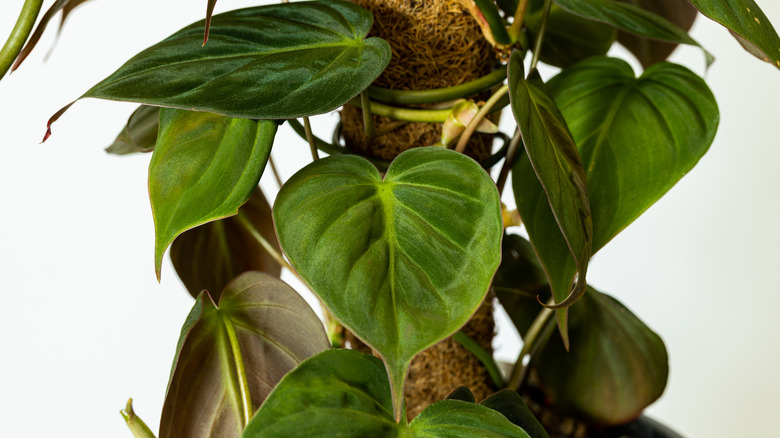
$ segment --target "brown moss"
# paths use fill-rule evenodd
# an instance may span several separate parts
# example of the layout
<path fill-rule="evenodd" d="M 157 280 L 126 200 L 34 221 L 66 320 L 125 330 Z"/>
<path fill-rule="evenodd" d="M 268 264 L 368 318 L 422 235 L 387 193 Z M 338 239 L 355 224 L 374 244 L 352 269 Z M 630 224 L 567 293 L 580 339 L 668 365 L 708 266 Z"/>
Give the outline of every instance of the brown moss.
<path fill-rule="evenodd" d="M 479 402 L 495 391 L 494 387 L 487 371 L 479 360 L 459 343 L 450 337 L 419 354 L 412 362 L 405 388 L 408 418 L 412 419 L 430 404 L 446 398 L 453 390 L 460 386 L 467 386 L 474 394 L 475 398 Z M 493 315 L 492 297 L 488 297 L 467 325 L 463 329 L 466 334 L 474 339 L 486 350 L 492 354 L 492 343 L 495 327 Z"/>
<path fill-rule="evenodd" d="M 492 47 L 484 38 L 478 24 L 460 5 L 457 0 L 350 0 L 374 13 L 374 23 L 369 35 L 385 39 L 392 47 L 392 58 L 387 68 L 375 82 L 376 85 L 392 89 L 415 90 L 453 86 L 478 78 L 490 72 L 496 62 Z M 346 104 L 341 114 L 345 145 L 349 148 L 367 155 L 390 160 L 410 147 L 429 146 L 439 142 L 441 135 L 441 124 L 409 123 L 373 139 L 366 138 L 363 128 L 362 110 Z M 485 135 L 474 135 L 467 148 L 467 154 L 478 160 L 486 159 L 491 154 L 492 138 Z M 398 121 L 384 117 L 372 116 L 377 132 L 386 131 Z"/>

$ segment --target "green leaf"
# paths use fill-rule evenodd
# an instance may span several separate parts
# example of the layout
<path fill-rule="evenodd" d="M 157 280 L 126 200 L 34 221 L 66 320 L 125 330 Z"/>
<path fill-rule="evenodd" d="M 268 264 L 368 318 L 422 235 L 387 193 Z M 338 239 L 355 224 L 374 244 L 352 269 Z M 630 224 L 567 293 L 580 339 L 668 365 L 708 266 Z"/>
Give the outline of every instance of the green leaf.
<path fill-rule="evenodd" d="M 689 0 L 702 14 L 724 26 L 729 30 L 746 50 L 755 56 L 780 68 L 780 37 L 767 17 L 753 0 Z"/>
<path fill-rule="evenodd" d="M 655 64 L 636 79 L 630 66 L 621 60 L 610 57 L 585 61 L 551 79 L 547 88 L 560 108 L 578 146 L 587 175 L 587 185 L 593 221 L 593 254 L 654 203 L 690 170 L 706 152 L 713 140 L 719 121 L 719 112 L 713 94 L 702 79 L 684 67 L 669 63 Z"/>
<path fill-rule="evenodd" d="M 632 4 L 666 19 L 686 31 L 690 30 L 698 14 L 696 9 L 687 1 L 673 0 L 619 0 L 625 3 Z M 655 63 L 665 61 L 678 45 L 677 43 L 671 43 L 640 37 L 628 32 L 621 31 L 618 35 L 618 41 L 636 56 L 645 69 Z"/>
<path fill-rule="evenodd" d="M 547 397 L 560 412 L 598 424 L 609 425 L 625 423 L 639 415 L 643 409 L 658 398 L 665 388 L 668 376 L 668 358 L 666 349 L 661 338 L 614 298 L 590 288 L 582 300 L 570 308 L 571 352 L 566 352 L 559 343 L 551 339 L 540 353 L 535 366 Z"/>
<path fill-rule="evenodd" d="M 682 29 L 673 23 L 662 17 L 639 7 L 613 0 L 554 0 L 558 5 L 571 12 L 590 19 L 607 23 L 621 30 L 629 32 L 639 36 L 672 43 L 701 46 Z M 705 54 L 708 67 L 714 59 L 711 54 L 702 48 Z"/>
<path fill-rule="evenodd" d="M 391 50 L 386 42 L 377 38 L 365 38 L 373 22 L 372 13 L 351 3 L 335 0 L 320 0 L 261 6 L 232 11 L 214 16 L 211 22 L 209 42 L 203 47 L 204 21 L 192 24 L 135 56 L 111 75 L 81 96 L 142 103 L 159 106 L 210 112 L 233 117 L 264 119 L 285 119 L 326 113 L 340 107 L 369 86 L 382 72 L 390 60 Z"/>
<path fill-rule="evenodd" d="M 235 215 L 239 207 L 247 201 L 258 184 L 270 152 L 277 125 L 274 121 L 258 121 L 226 117 L 214 114 L 168 109 L 163 109 L 160 114 L 160 130 L 149 168 L 149 190 L 155 226 L 155 266 L 158 280 L 164 251 L 178 235 L 187 230 L 211 221 Z"/>
<path fill-rule="evenodd" d="M 409 426 L 414 433 L 414 438 L 472 438 L 476 437 L 505 438 L 531 438 L 522 428 L 513 424 L 502 414 L 482 405 L 456 400 L 442 400 L 429 406 L 414 419 Z"/>
<path fill-rule="evenodd" d="M 219 294 L 228 282 L 243 272 L 252 271 L 264 272 L 278 278 L 281 272 L 281 266 L 262 246 L 253 236 L 253 231 L 260 233 L 270 244 L 280 251 L 273 225 L 270 205 L 260 189 L 256 188 L 253 194 L 245 204 L 239 208 L 237 215 L 205 224 L 189 230 L 177 237 L 171 245 L 171 259 L 178 275 L 192 296 L 197 297 L 203 289 L 208 290 L 215 301 L 219 301 Z M 239 218 L 247 219 L 253 230 L 248 230 L 247 225 Z"/>
<path fill-rule="evenodd" d="M 540 53 L 540 60 L 547 64 L 563 68 L 574 64 L 589 57 L 605 55 L 616 39 L 617 31 L 613 26 L 584 18 L 578 15 L 573 14 L 554 4 L 550 8 L 547 20 L 547 25 Z M 537 38 L 543 18 L 543 0 L 532 0 L 529 4 L 525 22 L 528 30 L 533 40 Z"/>
<path fill-rule="evenodd" d="M 525 438 L 529 436 L 499 413 L 483 406 L 459 400 L 440 401 L 428 407 L 408 425 L 394 421 L 389 383 L 383 363 L 375 357 L 352 350 L 337 349 L 324 352 L 306 361 L 284 377 L 255 415 L 243 433 L 242 438 L 304 437 L 309 438 L 341 437 L 346 438 L 435 438 L 509 437 Z"/>
<path fill-rule="evenodd" d="M 294 175 L 279 192 L 274 209 L 274 218 L 279 240 L 292 265 L 309 286 L 326 304 L 335 317 L 381 355 L 388 364 L 398 409 L 408 363 L 416 354 L 453 333 L 466 322 L 483 300 L 499 262 L 502 225 L 498 192 L 490 177 L 477 163 L 461 154 L 446 149 L 426 147 L 405 151 L 394 160 L 383 179 L 377 170 L 365 159 L 353 156 L 334 156 L 314 162 Z"/>
<path fill-rule="evenodd" d="M 548 434 L 519 394 L 512 390 L 507 389 L 498 392 L 490 396 L 479 404 L 499 412 L 511 422 L 526 431 L 531 438 L 549 438 Z"/>
<path fill-rule="evenodd" d="M 476 402 L 473 394 L 469 388 L 465 386 L 459 386 L 447 396 L 447 399 L 452 400 L 458 400 L 472 403 Z"/>
<path fill-rule="evenodd" d="M 222 291 L 218 308 L 205 291 L 200 294 L 182 330 L 162 413 L 160 432 L 160 438 L 172 437 L 185 438 L 225 436 L 239 436 L 255 407 L 260 406 L 278 381 L 298 364 L 309 357 L 327 349 L 329 345 L 322 323 L 304 300 L 291 288 L 281 281 L 262 273 L 248 272 L 235 279 Z"/>
<path fill-rule="evenodd" d="M 522 59 L 515 51 L 510 59 L 508 72 L 511 106 L 526 150 L 525 159 L 519 160 L 517 166 L 520 172 L 531 173 L 522 167 L 530 164 L 543 189 L 543 194 L 535 189 L 536 197 L 517 195 L 518 210 L 523 218 L 540 260 L 549 278 L 557 308 L 564 309 L 581 297 L 585 290 L 587 268 L 591 253 L 593 226 L 587 192 L 585 172 L 574 140 L 555 102 L 544 89 L 544 85 L 536 75 L 525 81 Z M 549 210 L 554 217 L 554 221 L 539 222 L 532 214 L 536 209 Z M 565 342 L 567 337 L 565 311 L 558 311 L 559 326 Z M 573 278 L 566 269 L 572 256 L 577 267 L 577 280 L 572 288 Z M 562 251 L 557 239 L 548 240 L 548 236 L 555 235 L 557 230 L 562 236 L 569 251 Z"/>
<path fill-rule="evenodd" d="M 493 282 L 493 289 L 502 306 L 506 311 L 522 338 L 542 308 L 538 301 L 537 296 L 545 303 L 550 297 L 549 285 L 544 271 L 529 241 L 518 235 L 510 234 L 504 237 L 502 244 L 502 260 Z"/>
<path fill-rule="evenodd" d="M 124 155 L 142 152 L 151 152 L 154 148 L 157 138 L 159 123 L 160 108 L 146 105 L 142 105 L 131 114 L 125 127 L 112 144 L 106 148 L 106 152 L 118 155 Z"/>

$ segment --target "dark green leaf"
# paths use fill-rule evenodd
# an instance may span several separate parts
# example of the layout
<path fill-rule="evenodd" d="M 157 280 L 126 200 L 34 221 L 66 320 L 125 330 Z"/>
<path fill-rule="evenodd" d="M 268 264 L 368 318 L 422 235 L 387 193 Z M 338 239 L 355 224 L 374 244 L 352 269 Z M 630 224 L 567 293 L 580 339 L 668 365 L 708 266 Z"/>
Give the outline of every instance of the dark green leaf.
<path fill-rule="evenodd" d="M 499 301 L 518 330 L 523 337 L 533 321 L 542 309 L 538 301 L 537 296 L 545 303 L 550 297 L 549 287 L 546 275 L 530 243 L 519 235 L 509 234 L 504 237 L 502 244 L 502 261 L 493 281 L 493 289 Z"/>
<path fill-rule="evenodd" d="M 625 3 L 631 4 L 661 16 L 686 31 L 690 30 L 697 15 L 697 11 L 687 1 L 673 0 L 619 0 Z M 659 41 L 638 36 L 634 34 L 621 31 L 618 35 L 618 41 L 636 56 L 645 69 L 655 63 L 666 60 L 679 44 Z"/>
<path fill-rule="evenodd" d="M 629 32 L 642 37 L 678 44 L 687 44 L 702 47 L 682 29 L 673 23 L 662 17 L 639 7 L 613 0 L 554 0 L 558 5 L 571 12 L 593 20 L 604 22 L 614 26 L 621 30 Z M 713 57 L 705 50 L 708 65 L 712 63 Z"/>
<path fill-rule="evenodd" d="M 247 201 L 258 183 L 268 158 L 277 126 L 274 121 L 258 121 L 226 117 L 214 114 L 170 109 L 163 109 L 160 114 L 160 130 L 149 168 L 149 191 L 155 225 L 155 268 L 159 279 L 163 253 L 173 240 L 184 231 L 211 221 L 235 215 L 239 207 Z"/>
<path fill-rule="evenodd" d="M 211 22 L 209 43 L 203 46 L 204 21 L 194 23 L 135 56 L 113 74 L 89 90 L 84 96 L 209 112 L 235 117 L 267 119 L 285 119 L 325 113 L 340 107 L 368 87 L 385 68 L 391 56 L 389 45 L 379 38 L 365 38 L 372 24 L 372 13 L 353 4 L 336 0 L 320 0 L 262 6 L 232 11 L 214 16 Z"/>
<path fill-rule="evenodd" d="M 282 438 L 353 437 L 392 438 L 399 437 L 401 427 L 394 421 L 392 401 L 387 373 L 384 364 L 378 358 L 352 350 L 334 349 L 319 354 L 304 362 L 284 377 L 250 421 L 243 433 L 242 438 Z"/>
<path fill-rule="evenodd" d="M 239 436 L 247 419 L 243 418 L 245 409 L 252 413 L 252 407 L 259 407 L 278 381 L 299 363 L 311 356 L 327 349 L 329 344 L 321 322 L 305 301 L 291 288 L 279 280 L 261 273 L 249 272 L 236 278 L 223 290 L 218 308 L 204 290 L 198 298 L 182 330 L 162 413 L 160 432 L 160 438 L 232 437 Z M 247 408 L 241 393 L 248 390 L 251 406 Z"/>
<path fill-rule="evenodd" d="M 157 138 L 159 123 L 160 108 L 151 106 L 142 105 L 131 114 L 125 127 L 112 144 L 106 148 L 106 152 L 118 155 L 124 155 L 142 152 L 151 152 L 154 148 Z"/>
<path fill-rule="evenodd" d="M 61 10 L 63 11 L 61 20 L 60 29 L 68 16 L 74 8 L 85 2 L 87 0 L 56 0 L 48 10 L 44 14 L 35 30 L 30 37 L 25 46 L 19 54 L 11 70 L 15 71 L 27 57 L 37 44 L 51 19 Z"/>
<path fill-rule="evenodd" d="M 204 288 L 209 291 L 215 301 L 219 301 L 219 294 L 228 282 L 245 271 L 259 271 L 267 273 L 278 278 L 281 272 L 281 266 L 262 246 L 253 236 L 254 231 L 261 234 L 266 241 L 280 251 L 273 225 L 270 205 L 260 189 L 256 188 L 249 200 L 239 208 L 237 215 L 205 224 L 189 230 L 177 237 L 171 245 L 171 259 L 178 275 L 192 296 L 197 297 Z M 251 225 L 252 229 L 246 229 Z"/>
<path fill-rule="evenodd" d="M 465 386 L 460 386 L 453 391 L 450 395 L 448 395 L 447 399 L 452 400 L 458 400 L 472 403 L 476 402 L 473 394 L 469 388 Z"/>
<path fill-rule="evenodd" d="M 689 0 L 702 14 L 726 27 L 737 39 L 748 52 L 773 65 L 780 68 L 780 38 L 768 18 L 753 0 Z"/>
<path fill-rule="evenodd" d="M 509 421 L 525 430 L 531 438 L 549 438 L 547 433 L 524 401 L 517 392 L 506 389 L 498 392 L 488 397 L 480 404 L 496 411 L 505 416 Z"/>
<path fill-rule="evenodd" d="M 314 162 L 294 175 L 279 192 L 274 209 L 274 219 L 281 246 L 295 269 L 342 323 L 381 354 L 393 374 L 394 394 L 400 394 L 407 365 L 414 355 L 453 333 L 467 321 L 484 298 L 499 262 L 502 225 L 498 193 L 490 177 L 477 163 L 461 154 L 446 149 L 427 147 L 408 150 L 393 161 L 383 181 L 379 173 L 367 160 L 352 156 L 334 156 Z"/>
<path fill-rule="evenodd" d="M 306 361 L 283 378 L 253 418 L 243 433 L 242 438 L 296 438 L 324 438 L 329 437 L 358 438 L 468 438 L 479 437 L 510 438 L 528 438 L 527 434 L 499 413 L 483 406 L 458 400 L 444 400 L 429 406 L 408 425 L 394 422 L 389 383 L 384 365 L 378 358 L 351 350 L 338 349 L 324 352 Z"/>
<path fill-rule="evenodd" d="M 563 309 L 577 300 L 585 292 L 587 268 L 591 253 L 593 228 L 587 191 L 585 172 L 574 140 L 553 98 L 548 95 L 538 75 L 534 75 L 535 79 L 525 80 L 522 59 L 516 51 L 510 59 L 508 73 L 511 105 L 526 151 L 525 157 L 517 162 L 518 171 L 528 173 L 528 169 L 523 169 L 524 164 L 530 163 L 544 191 L 535 197 L 517 195 L 518 210 L 523 218 L 537 254 L 549 278 L 555 302 Z M 533 212 L 545 209 L 545 203 L 555 220 L 539 222 Z M 547 239 L 556 233 L 556 227 L 563 236 L 568 252 L 561 251 L 557 241 Z M 572 288 L 573 278 L 566 268 L 573 256 L 577 267 L 577 280 Z M 558 312 L 561 332 L 566 342 L 566 323 L 565 312 Z"/>
<path fill-rule="evenodd" d="M 546 29 L 540 53 L 540 60 L 550 65 L 561 67 L 567 67 L 589 57 L 605 55 L 616 39 L 617 31 L 613 26 L 584 18 L 569 12 L 556 5 L 552 5 L 548 16 Z M 537 38 L 543 17 L 543 1 L 530 1 L 525 23 L 533 39 Z"/>
<path fill-rule="evenodd" d="M 684 67 L 668 63 L 655 64 L 636 79 L 630 66 L 621 59 L 601 58 L 586 61 L 561 73 L 550 81 L 547 88 L 560 108 L 577 143 L 587 175 L 587 185 L 593 221 L 593 254 L 656 201 L 693 167 L 708 149 L 713 140 L 719 121 L 718 109 L 713 95 L 703 80 Z"/>
<path fill-rule="evenodd" d="M 668 359 L 666 349 L 661 338 L 614 298 L 590 288 L 584 298 L 570 308 L 571 352 L 567 352 L 552 338 L 540 353 L 535 366 L 549 399 L 562 413 L 606 425 L 624 423 L 638 416 L 642 410 L 661 395 L 666 385 L 668 374 Z"/>
<path fill-rule="evenodd" d="M 528 434 L 521 428 L 513 424 L 502 414 L 484 406 L 457 400 L 442 400 L 429 406 L 413 420 L 409 426 L 412 430 L 415 438 L 469 438 L 480 437 L 503 438 L 530 438 Z"/>

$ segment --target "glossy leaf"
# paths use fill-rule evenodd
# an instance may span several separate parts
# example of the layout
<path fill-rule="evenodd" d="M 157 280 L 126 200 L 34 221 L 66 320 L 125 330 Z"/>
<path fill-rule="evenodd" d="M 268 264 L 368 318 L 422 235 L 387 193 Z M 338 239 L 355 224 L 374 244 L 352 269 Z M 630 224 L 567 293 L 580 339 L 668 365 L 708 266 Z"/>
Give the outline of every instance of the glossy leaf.
<path fill-rule="evenodd" d="M 160 114 L 160 125 L 159 134 L 149 168 L 149 190 L 155 226 L 155 267 L 159 280 L 162 258 L 165 250 L 178 235 L 187 230 L 211 221 L 235 215 L 239 207 L 249 199 L 259 181 L 268 158 L 277 126 L 274 121 L 258 121 L 225 117 L 214 114 L 168 109 L 163 109 Z"/>
<path fill-rule="evenodd" d="M 243 272 L 252 271 L 264 272 L 278 278 L 281 272 L 281 266 L 262 246 L 252 235 L 257 232 L 280 252 L 273 225 L 270 205 L 260 189 L 256 188 L 253 194 L 245 204 L 239 208 L 237 215 L 205 224 L 189 230 L 177 237 L 171 245 L 171 259 L 178 275 L 193 297 L 197 297 L 202 290 L 207 289 L 214 300 L 219 301 L 219 294 L 228 282 Z"/>
<path fill-rule="evenodd" d="M 506 389 L 495 393 L 484 400 L 480 404 L 498 412 L 505 416 L 509 421 L 523 429 L 532 438 L 550 438 L 539 421 L 519 394 L 515 391 Z"/>
<path fill-rule="evenodd" d="M 19 54 L 11 70 L 15 71 L 29 55 L 38 43 L 48 24 L 55 15 L 62 10 L 62 17 L 60 26 L 60 30 L 67 17 L 72 11 L 76 7 L 85 2 L 87 0 L 56 0 L 44 14 L 35 30 L 31 35 L 25 46 Z"/>
<path fill-rule="evenodd" d="M 151 106 L 142 105 L 131 114 L 125 127 L 110 146 L 106 148 L 106 152 L 118 155 L 124 155 L 142 152 L 151 152 L 154 148 L 157 138 L 159 126 L 159 120 L 160 108 Z"/>
<path fill-rule="evenodd" d="M 755 56 L 780 68 L 780 37 L 767 17 L 754 0 L 689 0 L 702 14 L 726 27 L 735 37 L 746 50 Z"/>
<path fill-rule="evenodd" d="M 160 437 L 193 438 L 198 437 L 239 436 L 248 418 L 243 418 L 245 409 L 252 415 L 252 408 L 260 406 L 278 381 L 298 364 L 309 357 L 327 349 L 329 345 L 322 323 L 304 300 L 291 288 L 281 281 L 265 274 L 250 272 L 236 278 L 224 289 L 217 307 L 205 291 L 200 294 L 183 327 L 167 391 L 161 419 Z M 247 408 L 242 391 L 248 391 L 251 406 Z"/>
<path fill-rule="evenodd" d="M 582 300 L 570 308 L 571 351 L 567 353 L 553 337 L 540 353 L 535 366 L 548 398 L 560 412 L 595 423 L 607 425 L 624 423 L 637 417 L 643 409 L 658 398 L 665 388 L 668 376 L 668 358 L 666 349 L 661 338 L 614 298 L 590 288 Z"/>
<path fill-rule="evenodd" d="M 486 407 L 459 400 L 444 400 L 429 406 L 408 425 L 396 422 L 393 417 L 390 387 L 384 366 L 379 359 L 353 350 L 337 349 L 324 352 L 306 361 L 284 377 L 255 415 L 243 433 L 242 438 L 304 437 L 309 438 L 341 437 L 346 438 L 407 438 L 510 437 L 527 438 L 527 433 L 507 420 L 503 415 Z"/>
<path fill-rule="evenodd" d="M 625 3 L 631 4 L 658 15 L 668 20 L 685 31 L 690 30 L 698 14 L 696 9 L 687 1 L 671 0 L 619 0 Z M 628 32 L 621 31 L 618 35 L 618 41 L 636 56 L 645 69 L 655 63 L 666 60 L 679 44 L 659 41 L 638 36 Z"/>
<path fill-rule="evenodd" d="M 548 88 L 562 112 L 577 144 L 586 170 L 588 191 L 593 221 L 593 254 L 656 201 L 693 167 L 708 149 L 713 140 L 719 121 L 719 112 L 713 95 L 703 80 L 684 67 L 668 63 L 655 64 L 636 79 L 630 66 L 622 60 L 611 58 L 600 58 L 587 61 L 563 72 L 549 81 Z"/>
<path fill-rule="evenodd" d="M 510 59 L 508 72 L 511 106 L 526 150 L 525 159 L 518 161 L 517 172 L 531 173 L 522 167 L 529 163 L 543 189 L 543 194 L 534 189 L 535 196 L 516 196 L 518 208 L 542 264 L 549 278 L 556 304 L 560 309 L 564 309 L 581 297 L 585 290 L 587 269 L 591 253 L 593 226 L 587 192 L 585 172 L 574 140 L 555 102 L 544 89 L 544 85 L 534 72 L 529 80 L 524 79 L 524 71 L 521 57 L 515 52 Z M 552 211 L 554 221 L 538 221 L 533 212 L 539 209 Z M 565 342 L 567 337 L 565 311 L 558 311 L 559 326 Z M 572 287 L 574 279 L 566 269 L 572 256 L 577 266 L 577 278 Z M 561 247 L 556 239 L 548 240 L 556 231 L 562 235 L 568 252 L 561 251 Z"/>
<path fill-rule="evenodd" d="M 519 235 L 509 234 L 504 237 L 502 244 L 502 261 L 493 281 L 493 289 L 498 299 L 522 337 L 526 333 L 532 322 L 542 309 L 542 307 L 537 300 L 537 295 L 545 303 L 550 297 L 548 279 L 529 241 Z"/>
<path fill-rule="evenodd" d="M 370 12 L 353 4 L 338 0 L 318 0 L 261 6 L 232 11 L 214 16 L 211 22 L 209 42 L 203 47 L 204 21 L 192 24 L 132 58 L 114 73 L 96 85 L 82 96 L 209 112 L 234 117 L 261 119 L 285 119 L 325 113 L 340 107 L 369 86 L 388 64 L 391 54 L 390 46 L 379 38 L 365 38 L 371 26 L 373 18 Z M 61 111 L 50 120 L 50 124 L 61 115 Z"/>
<path fill-rule="evenodd" d="M 672 43 L 692 45 L 702 47 L 690 37 L 686 31 L 664 18 L 649 11 L 633 5 L 612 0 L 554 0 L 558 5 L 571 12 L 593 20 L 604 22 L 614 26 L 621 30 L 629 32 L 639 36 Z M 705 49 L 707 65 L 711 64 L 714 59 Z"/>
<path fill-rule="evenodd" d="M 567 11 L 557 5 L 553 4 L 550 9 L 539 59 L 546 64 L 564 68 L 574 64 L 589 57 L 605 55 L 617 37 L 617 31 L 614 27 L 607 24 L 587 19 Z M 532 38 L 537 38 L 543 17 L 543 0 L 531 0 L 528 7 L 525 23 Z"/>
<path fill-rule="evenodd" d="M 377 170 L 365 159 L 353 156 L 333 156 L 314 162 L 294 175 L 279 192 L 274 209 L 274 218 L 281 247 L 298 273 L 340 321 L 386 360 L 399 402 L 408 363 L 419 352 L 452 334 L 466 322 L 483 300 L 499 262 L 502 227 L 499 197 L 494 183 L 477 163 L 461 154 L 441 148 L 427 147 L 408 150 L 394 160 L 383 179 Z"/>

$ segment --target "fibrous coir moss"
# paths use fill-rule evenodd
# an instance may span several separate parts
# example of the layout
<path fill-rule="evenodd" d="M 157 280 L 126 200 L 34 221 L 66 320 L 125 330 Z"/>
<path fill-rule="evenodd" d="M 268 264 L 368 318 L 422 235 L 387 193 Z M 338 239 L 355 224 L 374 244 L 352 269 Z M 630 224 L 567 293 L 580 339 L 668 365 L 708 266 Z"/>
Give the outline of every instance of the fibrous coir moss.
<path fill-rule="evenodd" d="M 497 61 L 491 45 L 485 39 L 479 26 L 472 16 L 455 0 L 350 0 L 374 13 L 374 23 L 369 35 L 384 38 L 392 47 L 392 58 L 387 68 L 374 84 L 379 86 L 392 89 L 413 90 L 448 87 L 476 79 L 490 72 Z M 361 110 L 346 104 L 341 113 L 343 127 L 342 133 L 347 147 L 364 154 L 389 160 L 411 147 L 429 146 L 439 142 L 441 135 L 441 124 L 409 123 L 384 135 L 369 139 L 364 134 Z M 467 154 L 480 161 L 488 157 L 491 153 L 492 141 L 488 135 L 474 135 L 467 149 Z M 386 117 L 372 116 L 377 132 L 385 131 L 397 122 Z"/>

